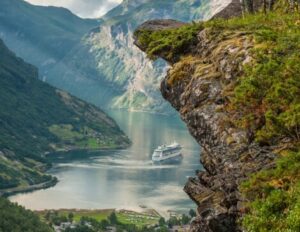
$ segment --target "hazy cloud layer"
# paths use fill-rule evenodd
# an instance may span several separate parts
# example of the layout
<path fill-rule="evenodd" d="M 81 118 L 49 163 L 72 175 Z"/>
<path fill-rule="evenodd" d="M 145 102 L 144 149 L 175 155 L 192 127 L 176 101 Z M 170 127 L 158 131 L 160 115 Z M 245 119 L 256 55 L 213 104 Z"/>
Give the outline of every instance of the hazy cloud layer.
<path fill-rule="evenodd" d="M 26 1 L 31 3 L 31 4 L 47 6 L 59 6 L 67 8 L 79 16 L 85 18 L 96 18 L 101 17 L 101 16 L 121 2 L 123 1 L 121 0 L 26 0 Z"/>

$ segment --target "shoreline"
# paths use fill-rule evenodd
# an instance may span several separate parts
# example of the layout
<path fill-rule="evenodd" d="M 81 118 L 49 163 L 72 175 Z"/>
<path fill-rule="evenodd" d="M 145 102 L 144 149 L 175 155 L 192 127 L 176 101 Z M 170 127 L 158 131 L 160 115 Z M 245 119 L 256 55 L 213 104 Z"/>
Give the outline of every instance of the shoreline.
<path fill-rule="evenodd" d="M 59 181 L 56 177 L 52 177 L 52 180 L 44 182 L 37 184 L 24 187 L 16 187 L 11 189 L 1 190 L 0 191 L 0 197 L 4 197 L 6 198 L 19 194 L 28 193 L 33 192 L 39 190 L 50 188 L 56 185 Z"/>
<path fill-rule="evenodd" d="M 49 181 L 44 182 L 24 187 L 17 187 L 9 189 L 4 189 L 0 190 L 0 197 L 4 197 L 6 198 L 19 194 L 23 194 L 32 192 L 44 189 L 47 189 L 55 186 L 59 181 L 56 177 L 51 175 L 52 179 Z M 126 149 L 132 145 L 130 143 L 127 147 L 122 146 L 114 148 L 110 148 L 92 149 L 76 148 L 68 150 L 64 150 L 46 153 L 44 153 L 45 158 L 49 158 L 54 154 L 58 154 L 60 155 L 65 153 L 66 154 L 72 152 L 80 152 L 82 151 L 91 153 L 105 151 L 116 151 Z M 53 164 L 53 162 L 51 162 L 51 167 Z"/>
<path fill-rule="evenodd" d="M 62 150 L 58 150 L 53 152 L 45 152 L 44 155 L 47 159 L 47 157 L 52 155 L 53 154 L 60 154 L 74 152 L 87 152 L 91 153 L 105 151 L 115 151 L 124 150 L 128 148 L 133 144 L 131 143 L 127 146 L 121 146 L 112 148 L 106 147 L 108 148 L 91 149 L 85 148 L 75 148 Z"/>

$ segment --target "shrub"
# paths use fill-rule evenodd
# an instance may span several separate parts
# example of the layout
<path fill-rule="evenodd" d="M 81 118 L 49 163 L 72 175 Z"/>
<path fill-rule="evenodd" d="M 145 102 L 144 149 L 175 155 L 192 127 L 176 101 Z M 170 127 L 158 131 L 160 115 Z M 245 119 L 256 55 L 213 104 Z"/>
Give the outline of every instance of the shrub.
<path fill-rule="evenodd" d="M 247 231 L 276 231 L 285 232 L 299 231 L 300 227 L 300 151 L 296 152 L 288 152 L 288 154 L 278 159 L 276 169 L 266 170 L 254 175 L 250 180 L 244 183 L 241 188 L 242 191 L 250 201 L 249 206 L 250 212 L 243 218 L 242 223 Z"/>
<path fill-rule="evenodd" d="M 215 31 L 244 31 L 254 35 L 254 39 L 255 45 L 252 52 L 255 62 L 245 67 L 244 74 L 236 84 L 231 102 L 230 108 L 237 112 L 238 121 L 237 125 L 248 129 L 254 136 L 257 141 L 266 144 L 275 144 L 284 137 L 294 141 L 299 141 L 300 137 L 300 51 L 300 28 L 298 24 L 300 19 L 299 14 L 294 13 L 286 14 L 275 12 L 266 15 L 262 14 L 250 15 L 243 18 L 237 18 L 226 21 L 222 20 L 216 20 L 205 24 Z"/>

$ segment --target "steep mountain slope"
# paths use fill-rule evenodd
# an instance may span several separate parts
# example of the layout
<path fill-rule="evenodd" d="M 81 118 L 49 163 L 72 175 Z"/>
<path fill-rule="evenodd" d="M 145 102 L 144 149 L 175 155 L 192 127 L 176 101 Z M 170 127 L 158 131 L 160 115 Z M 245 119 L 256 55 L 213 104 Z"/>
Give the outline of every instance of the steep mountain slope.
<path fill-rule="evenodd" d="M 0 154 L 0 189 L 39 184 L 52 179 L 42 174 L 45 169 L 43 154 L 48 151 L 52 151 L 74 149 L 96 149 L 126 147 L 129 143 L 128 139 L 119 128 L 114 121 L 103 112 L 94 106 L 86 103 L 60 90 L 58 90 L 44 83 L 38 79 L 38 70 L 33 66 L 26 63 L 21 59 L 16 57 L 14 53 L 10 52 L 0 39 Z"/>
<path fill-rule="evenodd" d="M 201 160 L 204 170 L 197 171 L 195 177 L 189 178 L 184 189 L 198 207 L 198 215 L 192 222 L 191 231 L 223 232 L 228 231 L 274 231 L 279 232 L 300 231 L 300 138 L 299 134 L 300 122 L 300 80 L 299 69 L 300 60 L 299 51 L 300 47 L 299 6 L 295 2 L 277 1 L 273 12 L 257 13 L 226 20 L 215 20 L 205 23 L 183 24 L 170 20 L 152 20 L 141 25 L 135 33 L 136 44 L 152 58 L 161 57 L 173 65 L 161 84 L 161 93 L 181 115 L 191 133 L 202 147 Z M 227 16 L 235 9 L 231 6 L 221 14 Z M 241 12 L 241 3 L 235 5 L 237 11 Z M 264 1 L 254 1 L 259 4 L 267 3 Z"/>
<path fill-rule="evenodd" d="M 103 17 L 103 21 L 100 26 L 89 33 L 83 38 L 81 44 L 75 48 L 57 65 L 47 74 L 47 81 L 53 84 L 69 91 L 78 96 L 84 97 L 96 103 L 102 102 L 101 99 L 105 99 L 110 107 L 127 108 L 134 110 L 142 110 L 166 112 L 166 103 L 163 101 L 158 92 L 159 83 L 166 70 L 167 64 L 161 60 L 153 64 L 149 62 L 145 55 L 134 46 L 132 38 L 134 29 L 141 23 L 150 19 L 159 18 L 171 18 L 183 21 L 199 20 L 203 20 L 207 19 L 225 7 L 231 1 L 183 0 L 125 0 L 122 4 L 109 12 Z M 91 99 L 87 94 L 82 92 L 78 86 L 83 86 L 93 95 L 97 94 L 100 96 L 96 99 Z M 97 91 L 95 85 L 99 86 Z M 116 98 L 111 101 L 112 96 Z"/>
<path fill-rule="evenodd" d="M 34 6 L 22 0 L 0 0 L 0 35 L 10 49 L 11 49 L 19 56 L 31 63 L 39 67 L 42 76 L 47 70 L 64 56 L 73 46 L 79 42 L 82 36 L 92 28 L 99 24 L 98 20 L 92 20 L 82 19 L 74 15 L 68 10 L 61 8 Z"/>

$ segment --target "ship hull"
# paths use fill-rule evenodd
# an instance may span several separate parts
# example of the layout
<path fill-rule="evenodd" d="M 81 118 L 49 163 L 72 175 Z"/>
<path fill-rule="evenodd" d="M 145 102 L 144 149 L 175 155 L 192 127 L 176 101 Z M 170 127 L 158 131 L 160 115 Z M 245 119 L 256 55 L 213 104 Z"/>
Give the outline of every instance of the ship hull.
<path fill-rule="evenodd" d="M 177 161 L 182 159 L 182 155 L 180 150 L 179 152 L 177 152 L 173 154 L 167 155 L 169 156 L 156 157 L 152 157 L 152 162 L 157 163 L 168 162 L 173 161 Z"/>

